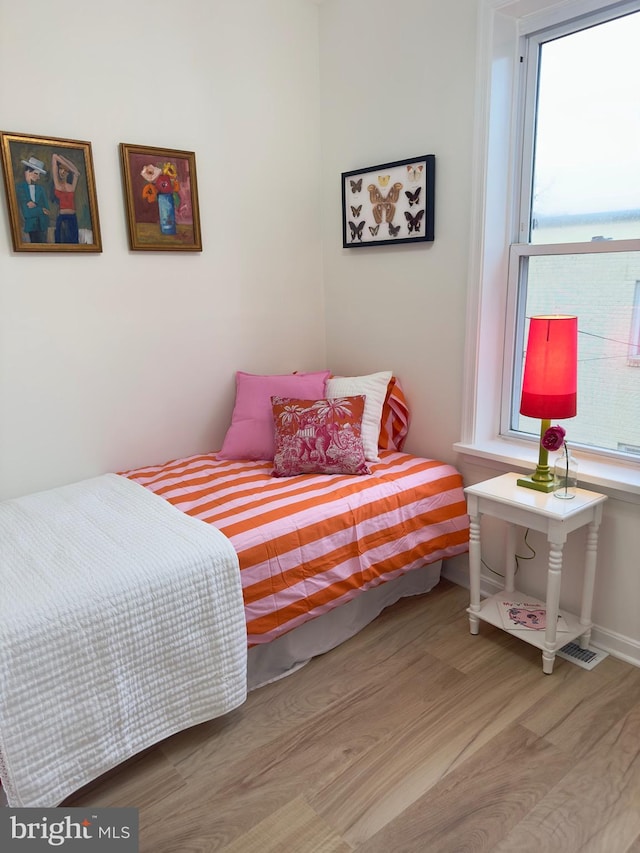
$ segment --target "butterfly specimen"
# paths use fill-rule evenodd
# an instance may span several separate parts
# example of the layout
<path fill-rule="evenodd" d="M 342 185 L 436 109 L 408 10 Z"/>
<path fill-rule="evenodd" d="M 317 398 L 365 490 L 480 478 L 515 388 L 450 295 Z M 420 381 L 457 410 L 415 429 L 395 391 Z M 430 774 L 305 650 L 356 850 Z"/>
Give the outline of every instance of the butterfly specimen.
<path fill-rule="evenodd" d="M 363 229 L 365 224 L 365 220 L 362 220 L 357 226 L 355 222 L 349 221 L 349 225 L 351 234 L 351 240 L 353 243 L 357 238 L 360 242 L 362 239 Z"/>
<path fill-rule="evenodd" d="M 372 212 L 376 223 L 380 224 L 385 218 L 388 223 L 393 220 L 395 213 L 395 206 L 400 196 L 400 191 L 404 185 L 397 181 L 389 190 L 385 197 L 374 184 L 368 185 L 368 189 L 372 206 Z"/>
<path fill-rule="evenodd" d="M 405 194 L 409 201 L 409 205 L 412 206 L 415 204 L 419 204 L 419 198 L 422 188 L 418 187 L 414 192 L 409 191 L 405 191 Z"/>
<path fill-rule="evenodd" d="M 400 225 L 394 226 L 390 223 L 389 224 L 389 232 L 390 236 L 395 237 L 397 236 L 400 230 Z"/>
<path fill-rule="evenodd" d="M 351 190 L 354 193 L 360 192 L 362 187 L 362 179 L 361 177 L 358 181 L 352 180 L 350 180 Z"/>
<path fill-rule="evenodd" d="M 374 227 L 373 226 L 369 226 L 369 230 L 372 236 L 376 236 L 378 232 L 380 226 L 379 224 Z"/>
<path fill-rule="evenodd" d="M 414 217 L 409 211 L 405 211 L 405 216 L 407 220 L 408 224 L 408 230 L 410 234 L 414 229 L 416 233 L 420 232 L 420 222 L 423 217 L 425 212 L 424 210 L 420 210 Z"/>
<path fill-rule="evenodd" d="M 423 164 L 416 166 L 407 166 L 408 180 L 411 182 L 415 182 L 419 181 L 424 168 Z"/>
<path fill-rule="evenodd" d="M 355 218 L 359 217 L 362 207 L 362 205 L 356 207 L 355 206 L 351 206 L 351 210 L 352 214 Z"/>
<path fill-rule="evenodd" d="M 381 187 L 386 187 L 388 184 L 390 179 L 390 175 L 381 175 L 383 176 L 378 176 L 378 182 Z"/>
<path fill-rule="evenodd" d="M 386 202 L 395 203 L 398 201 L 403 184 L 397 181 L 389 190 L 385 197 L 374 184 L 370 184 L 367 189 L 368 189 L 370 196 L 371 204 L 380 204 Z"/>

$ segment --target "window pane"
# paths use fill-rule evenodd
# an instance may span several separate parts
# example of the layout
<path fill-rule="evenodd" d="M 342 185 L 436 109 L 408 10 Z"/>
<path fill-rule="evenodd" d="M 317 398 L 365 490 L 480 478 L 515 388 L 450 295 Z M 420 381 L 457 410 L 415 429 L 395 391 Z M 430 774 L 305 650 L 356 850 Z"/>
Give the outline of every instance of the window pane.
<path fill-rule="evenodd" d="M 578 413 L 576 417 L 563 422 L 569 442 L 640 456 L 640 360 L 633 357 L 639 344 L 640 252 L 556 255 L 538 255 L 522 259 L 521 281 L 526 281 L 525 318 L 541 314 L 574 314 L 578 316 Z M 518 414 L 520 395 L 519 389 L 514 398 L 512 425 L 515 430 L 539 436 L 540 422 Z M 517 385 L 520 389 L 524 355 L 516 367 Z M 523 342 L 527 339 L 528 323 L 525 323 Z"/>
<path fill-rule="evenodd" d="M 640 42 L 640 11 L 542 44 L 540 50 L 537 115 L 530 240 L 536 244 L 634 238 L 640 237 L 640 87 L 638 83 L 638 46 Z"/>

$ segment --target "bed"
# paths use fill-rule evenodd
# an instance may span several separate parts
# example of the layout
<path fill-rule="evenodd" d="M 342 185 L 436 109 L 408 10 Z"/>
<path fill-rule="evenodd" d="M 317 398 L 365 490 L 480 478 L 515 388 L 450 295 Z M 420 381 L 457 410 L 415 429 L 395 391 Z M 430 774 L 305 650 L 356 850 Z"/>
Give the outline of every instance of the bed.
<path fill-rule="evenodd" d="M 129 477 L 160 495 L 183 511 L 215 526 L 230 539 L 239 558 L 247 627 L 250 689 L 287 672 L 346 639 L 336 620 L 344 617 L 353 633 L 368 621 L 369 598 L 356 605 L 361 594 L 385 586 L 384 592 L 371 596 L 372 618 L 406 588 L 410 594 L 427 591 L 437 583 L 442 559 L 462 553 L 467 547 L 467 518 L 459 473 L 449 465 L 399 452 L 383 451 L 370 476 L 305 475 L 273 481 L 270 462 L 219 461 L 215 454 L 202 455 L 128 473 Z M 339 609 L 342 616 L 334 615 L 331 630 L 323 623 L 286 639 L 291 632 Z M 297 645 L 304 638 L 304 652 Z"/>
<path fill-rule="evenodd" d="M 12 806 L 52 806 L 89 781 L 170 734 L 238 707 L 248 691 L 288 674 L 353 635 L 400 597 L 428 592 L 439 580 L 442 560 L 468 551 L 468 520 L 460 473 L 449 464 L 404 453 L 409 414 L 400 384 L 389 374 L 376 375 L 380 403 L 369 426 L 367 459 L 353 455 L 352 422 L 340 424 L 348 469 L 367 473 L 334 473 L 336 458 L 326 447 L 305 452 L 306 466 L 316 466 L 319 452 L 332 472 L 277 475 L 282 444 L 267 450 L 258 441 L 252 452 L 274 458 L 234 458 L 249 453 L 246 444 L 234 448 L 226 439 L 221 450 L 112 474 L 0 505 L 0 531 L 4 531 L 3 573 L 13 586 L 0 617 L 4 654 L 0 674 L 0 775 Z M 365 382 L 368 393 L 353 396 L 363 417 L 365 402 L 376 394 Z M 42 547 L 35 550 L 28 536 L 41 530 Z M 85 654 L 90 665 L 78 675 L 78 660 Z M 35 609 L 30 590 L 43 589 Z M 294 424 L 296 435 L 309 431 L 305 423 Z M 323 373 L 311 389 L 326 389 Z M 241 409 L 238 392 L 233 417 Z M 257 397 L 250 377 L 251 401 Z M 345 390 L 363 390 L 359 382 Z"/>
<path fill-rule="evenodd" d="M 185 513 L 215 526 L 229 539 L 238 555 L 247 629 L 248 655 L 248 686 L 250 690 L 298 669 L 313 657 L 339 645 L 375 618 L 384 608 L 405 596 L 429 592 L 439 581 L 442 560 L 468 551 L 468 518 L 460 473 L 451 465 L 402 452 L 409 425 L 409 409 L 399 381 L 389 373 L 379 373 L 372 381 L 384 390 L 374 417 L 376 445 L 368 455 L 380 461 L 367 463 L 371 473 L 364 476 L 313 474 L 273 478 L 273 461 L 219 458 L 219 453 L 204 454 L 122 473 L 160 496 Z M 349 390 L 367 390 L 375 398 L 370 377 L 364 377 Z"/>

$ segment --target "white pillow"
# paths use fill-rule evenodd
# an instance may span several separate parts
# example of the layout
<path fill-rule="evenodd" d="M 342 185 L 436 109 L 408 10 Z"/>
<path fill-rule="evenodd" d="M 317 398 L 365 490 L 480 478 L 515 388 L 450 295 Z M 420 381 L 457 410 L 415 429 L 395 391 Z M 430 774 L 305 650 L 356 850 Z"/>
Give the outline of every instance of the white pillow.
<path fill-rule="evenodd" d="M 380 461 L 378 454 L 378 444 L 381 426 L 382 410 L 389 382 L 392 377 L 392 371 L 386 371 L 363 376 L 349 377 L 336 376 L 327 380 L 325 393 L 327 398 L 354 396 L 361 395 L 365 396 L 364 412 L 362 422 L 362 439 L 366 460 L 373 462 Z"/>

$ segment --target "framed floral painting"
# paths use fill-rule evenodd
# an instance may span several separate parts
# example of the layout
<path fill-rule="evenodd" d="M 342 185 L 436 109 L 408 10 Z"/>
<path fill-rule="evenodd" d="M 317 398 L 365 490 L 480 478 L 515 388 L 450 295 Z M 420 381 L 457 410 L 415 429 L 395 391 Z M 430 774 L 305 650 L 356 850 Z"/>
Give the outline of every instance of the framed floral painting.
<path fill-rule="evenodd" d="M 102 246 L 91 147 L 90 142 L 59 138 L 1 132 L 0 137 L 4 178 L 8 205 L 13 247 L 16 252 L 102 252 Z"/>
<path fill-rule="evenodd" d="M 130 246 L 131 250 L 202 251 L 195 157 L 194 152 L 120 143 L 120 150 Z"/>

